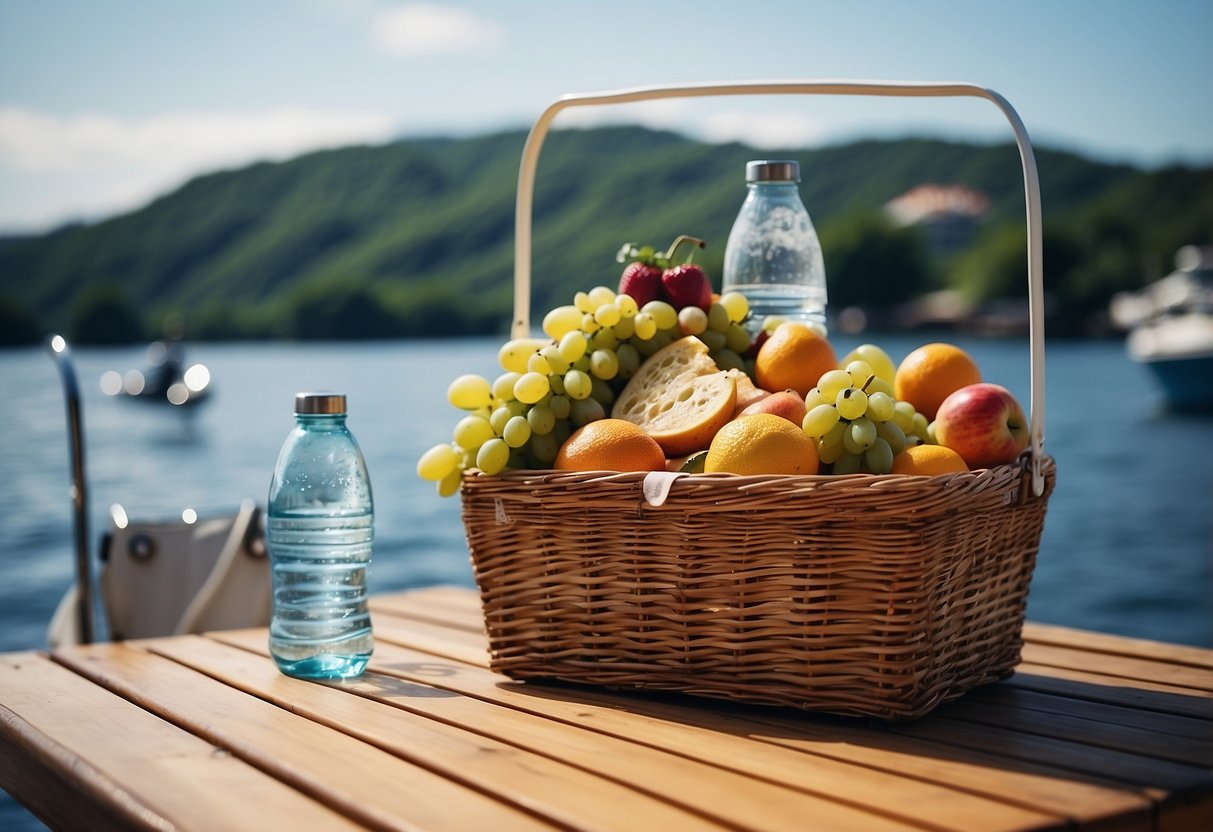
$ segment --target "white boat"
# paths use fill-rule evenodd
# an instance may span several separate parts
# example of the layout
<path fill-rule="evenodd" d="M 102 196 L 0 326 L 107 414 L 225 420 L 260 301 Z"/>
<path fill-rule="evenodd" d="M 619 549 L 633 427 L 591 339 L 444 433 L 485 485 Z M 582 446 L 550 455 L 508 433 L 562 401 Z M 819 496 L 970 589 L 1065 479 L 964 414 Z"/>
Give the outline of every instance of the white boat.
<path fill-rule="evenodd" d="M 1113 298 L 1110 311 L 1114 323 L 1128 331 L 1126 346 L 1131 357 L 1151 370 L 1171 407 L 1178 410 L 1213 410 L 1213 247 L 1185 246 L 1176 254 L 1176 271 L 1135 293 L 1121 293 Z"/>

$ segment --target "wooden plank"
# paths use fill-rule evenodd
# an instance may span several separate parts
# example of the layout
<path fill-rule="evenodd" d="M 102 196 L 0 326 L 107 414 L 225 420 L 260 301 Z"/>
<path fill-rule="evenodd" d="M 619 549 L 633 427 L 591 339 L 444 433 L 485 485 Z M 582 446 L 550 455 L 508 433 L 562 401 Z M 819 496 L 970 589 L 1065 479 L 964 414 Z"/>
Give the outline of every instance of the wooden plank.
<path fill-rule="evenodd" d="M 1160 785 L 1150 782 L 1140 784 L 1141 777 L 1129 778 L 1128 785 L 1133 788 L 1142 788 L 1149 794 L 1168 801 L 1162 806 L 1164 811 L 1187 789 L 1201 790 L 1207 787 L 1204 771 L 1193 771 L 1191 767 L 1171 770 L 1163 766 L 1162 776 L 1175 778 Z M 478 661 L 479 654 L 472 646 L 472 641 L 461 633 L 448 632 L 445 636 L 440 628 L 435 630 L 423 622 L 408 628 L 419 633 L 409 639 L 428 651 L 442 652 L 441 643 L 445 637 L 454 644 L 454 649 L 448 648 L 446 652 L 467 661 Z M 1099 749 L 1084 749 L 1080 742 L 1076 748 L 1073 744 L 1062 747 L 1068 752 L 1061 757 L 1071 769 L 1057 769 L 1061 776 L 1074 776 L 1073 766 L 1084 760 L 1088 766 L 1095 766 L 1097 771 L 1102 762 Z M 1129 755 L 1128 759 L 1116 758 L 1114 769 L 1123 772 L 1125 765 L 1140 774 L 1143 769 L 1153 767 L 1149 759 Z M 953 730 L 939 736 L 952 743 L 959 741 L 973 751 L 981 750 L 980 743 L 975 743 L 970 735 L 963 731 Z M 1129 680 L 1117 677 L 1095 677 L 1115 680 L 1119 684 L 1130 684 Z M 1056 750 L 1046 743 L 1040 751 L 1050 753 Z M 1040 668 L 1041 673 L 1061 672 L 1048 667 Z M 1204 718 L 1198 709 L 1192 714 Z M 1021 744 L 1025 738 L 1013 735 Z"/>
<path fill-rule="evenodd" d="M 696 800 L 725 800 L 712 810 L 736 825 L 778 809 L 780 816 L 797 805 L 795 795 L 778 789 L 760 799 L 751 808 L 733 804 L 739 796 L 739 778 L 710 767 L 718 764 L 716 736 L 706 742 L 693 758 L 671 757 L 666 749 L 626 743 L 609 734 L 586 735 L 579 723 L 562 720 L 554 726 L 549 714 L 522 713 L 501 707 L 481 723 L 495 735 L 512 742 L 537 743 L 550 754 L 553 744 L 564 749 L 563 760 L 570 754 L 583 759 L 583 765 L 630 780 L 639 787 L 659 781 L 663 792 L 691 796 Z M 973 830 L 977 828 L 1003 828 L 1008 820 L 1018 817 L 1023 824 L 1047 824 L 1050 819 L 1042 814 L 1007 809 L 988 799 L 978 798 L 930 783 L 908 781 L 902 776 L 839 763 L 834 760 L 781 755 L 780 770 L 791 774 L 790 784 L 833 801 L 865 806 L 872 793 L 883 793 L 884 812 L 897 814 L 906 824 L 940 824 L 942 828 Z M 394 674 L 403 674 L 411 667 L 410 680 L 427 680 L 444 685 L 451 671 L 447 666 L 438 667 L 424 655 L 396 649 L 381 642 L 377 647 L 376 667 Z M 474 725 L 480 706 L 472 706 L 472 699 L 435 699 L 409 701 L 407 707 L 421 708 L 436 718 L 452 719 L 461 724 Z M 802 828 L 805 816 L 823 817 L 820 806 L 792 810 L 792 828 Z M 218 632 L 214 636 L 259 651 L 264 648 L 253 639 L 230 639 Z M 546 727 L 540 740 L 526 728 L 538 723 Z M 762 820 L 761 828 L 772 828 L 776 819 Z M 782 800 L 786 807 L 771 807 L 768 800 Z M 517 734 L 506 732 L 506 725 L 518 725 Z M 687 788 L 678 787 L 679 776 L 684 776 Z M 593 748 L 587 759 L 581 756 L 587 747 Z M 753 792 L 753 779 L 744 788 Z M 641 764 L 651 759 L 651 769 Z M 636 736 L 620 737 L 631 742 Z"/>
<path fill-rule="evenodd" d="M 443 776 L 527 808 L 531 812 L 570 827 L 584 825 L 589 817 L 598 829 L 632 830 L 638 815 L 656 827 L 694 830 L 722 828 L 691 807 L 681 808 L 547 756 L 479 734 L 454 723 L 427 718 L 424 711 L 458 699 L 454 694 L 418 684 L 407 684 L 373 673 L 342 683 L 340 688 L 282 677 L 266 653 L 255 653 L 202 638 L 179 638 L 145 642 L 146 648 L 247 692 L 367 742 Z M 482 702 L 467 714 L 468 726 L 497 718 Z M 385 700 L 414 703 L 417 707 L 407 709 L 386 704 Z"/>
<path fill-rule="evenodd" d="M 1213 693 L 1205 694 L 1171 686 L 1025 663 L 1018 666 L 1013 676 L 1001 682 L 1001 686 L 1056 694 L 1081 701 L 1122 706 L 1146 712 L 1161 713 L 1207 721 L 1213 720 Z"/>
<path fill-rule="evenodd" d="M 373 623 L 381 616 L 403 617 L 412 620 L 424 620 L 438 625 L 460 629 L 477 634 L 483 638 L 485 632 L 478 605 L 473 609 L 461 604 L 448 603 L 449 595 L 438 595 L 427 593 L 414 597 L 411 593 L 408 597 L 392 596 L 373 598 L 370 605 Z"/>
<path fill-rule="evenodd" d="M 1080 649 L 1086 652 L 1097 652 L 1109 655 L 1132 657 L 1213 670 L 1213 649 L 1101 633 L 1035 622 L 1025 622 L 1023 636 L 1027 643 Z"/>
<path fill-rule="evenodd" d="M 860 721 L 823 718 L 808 714 L 787 716 L 774 727 L 753 714 L 788 714 L 781 710 L 740 708 L 714 702 L 708 707 L 662 697 L 620 696 L 593 689 L 514 683 L 481 667 L 464 663 L 457 657 L 466 652 L 459 630 L 450 631 L 456 638 L 453 658 L 440 658 L 441 637 L 424 624 L 427 630 L 424 653 L 402 645 L 410 640 L 410 630 L 379 634 L 375 664 L 378 669 L 593 730 L 714 762 L 776 782 L 802 788 L 813 786 L 801 776 L 806 754 L 837 760 L 992 799 L 1035 812 L 1053 814 L 1093 826 L 1124 821 L 1128 828 L 1148 828 L 1150 801 L 1138 792 L 1094 775 L 1081 777 L 1038 763 L 1002 758 L 996 752 L 953 747 L 875 730 Z M 782 751 L 755 748 L 755 742 L 783 746 Z"/>
<path fill-rule="evenodd" d="M 460 629 L 478 634 L 483 638 L 485 630 L 478 596 L 466 590 L 439 587 L 413 591 L 407 593 L 372 597 L 370 604 L 373 618 L 383 615 L 428 621 L 442 626 Z"/>
<path fill-rule="evenodd" d="M 435 774 L 355 738 L 234 689 L 129 643 L 94 645 L 55 652 L 56 658 L 76 671 L 142 707 L 224 749 L 352 819 L 375 828 L 438 828 L 461 825 L 465 828 L 550 829 L 552 825 L 528 813 Z"/>
<path fill-rule="evenodd" d="M 338 829 L 361 827 L 211 744 L 164 721 L 42 656 L 28 653 L 0 656 L 0 684 L 5 700 L 0 709 L 0 771 L 6 790 L 51 826 L 61 828 L 211 828 L 261 830 L 268 827 L 317 826 Z"/>
<path fill-rule="evenodd" d="M 1136 754 L 1201 767 L 1213 759 L 1213 725 L 1207 722 L 1070 700 L 1066 698 L 1004 688 L 985 688 L 944 706 L 936 712 L 939 716 L 991 725 L 1020 732 L 1071 740 L 1093 746 L 1130 751 Z"/>
<path fill-rule="evenodd" d="M 488 659 L 482 640 L 465 627 L 448 627 L 428 619 L 407 619 L 403 617 L 388 617 L 377 630 L 381 636 L 398 643 L 481 666 L 485 666 Z M 1184 733 L 1184 729 L 1173 726 L 1172 733 Z M 1051 670 L 1047 667 L 1041 670 L 1047 673 Z M 1196 716 L 1202 716 L 1197 710 Z"/>
<path fill-rule="evenodd" d="M 1205 758 L 1213 683 L 1204 652 L 1184 647 L 1162 657 L 1152 644 L 1106 636 L 1084 644 L 1082 632 L 1049 627 L 1025 628 L 1027 662 L 1010 682 L 975 692 L 916 724 L 884 725 L 677 697 L 612 694 L 597 688 L 514 683 L 490 672 L 477 595 L 467 589 L 443 587 L 374 600 L 377 647 L 372 672 L 359 681 L 329 686 L 286 679 L 265 658 L 265 630 L 62 651 L 58 660 L 106 685 L 123 699 L 57 667 L 64 676 L 135 713 L 151 710 L 142 717 L 227 759 L 306 805 L 304 825 L 313 810 L 338 814 L 310 800 L 308 794 L 367 824 L 524 828 L 628 828 L 600 814 L 676 828 L 717 823 L 738 829 L 803 827 L 980 829 L 1076 827 L 1114 830 L 1213 828 L 1213 775 Z M 31 725 L 11 705 L 0 666 L 0 781 L 59 795 L 79 792 L 85 813 L 109 812 L 123 825 L 153 828 L 169 823 L 109 777 L 114 766 L 93 766 Z M 369 808 L 362 795 L 331 784 L 331 770 L 357 788 L 373 770 Z M 417 796 L 386 796 L 421 777 L 427 806 L 417 808 Z M 395 802 L 408 803 L 412 813 L 401 820 Z"/>
<path fill-rule="evenodd" d="M 404 602 L 410 606 L 415 603 L 423 604 L 432 608 L 442 608 L 464 620 L 481 620 L 481 602 L 478 590 L 468 587 L 449 585 L 439 585 L 410 590 L 392 595 L 379 596 L 388 601 L 396 600 Z"/>
<path fill-rule="evenodd" d="M 661 817 L 647 810 L 639 795 L 650 795 L 708 816 L 734 829 L 801 830 L 809 816 L 827 828 L 876 829 L 920 828 L 924 822 L 935 828 L 956 830 L 1006 828 L 992 825 L 990 816 L 1001 808 L 996 803 L 953 793 L 943 795 L 951 812 L 942 824 L 922 806 L 902 807 L 896 798 L 918 799 L 925 804 L 937 803 L 935 789 L 909 788 L 901 779 L 833 763 L 802 768 L 801 777 L 815 784 L 824 797 L 772 784 L 758 778 L 598 732 L 464 696 L 453 696 L 443 689 L 424 686 L 433 673 L 440 679 L 446 675 L 431 663 L 399 662 L 382 643 L 376 651 L 389 653 L 376 666 L 389 668 L 395 679 L 372 673 L 359 682 L 346 683 L 348 689 L 387 705 L 389 724 L 396 725 L 402 717 L 390 711 L 401 709 L 492 739 L 573 766 L 587 775 L 623 784 L 641 794 L 622 798 L 626 807 L 625 828 L 634 828 L 643 817 L 645 827 L 658 827 Z M 178 639 L 164 646 L 176 657 L 209 672 L 240 673 L 230 681 L 266 696 L 264 643 L 215 633 L 213 638 L 249 649 L 243 660 L 230 648 L 191 646 L 187 655 Z M 1048 824 L 1055 819 L 1019 811 L 1014 817 L 1025 825 Z M 568 798 L 588 811 L 593 805 L 577 789 L 571 789 Z M 403 663 L 416 669 L 407 683 L 394 675 Z M 873 805 L 869 797 L 878 786 L 889 799 Z M 369 724 L 359 731 L 375 731 Z M 669 828 L 687 828 L 684 823 Z"/>
<path fill-rule="evenodd" d="M 1206 714 L 1201 698 L 1210 695 L 1208 690 L 1190 687 L 1194 679 L 1181 668 L 1177 669 L 1148 659 L 1119 665 L 1099 660 L 1079 649 L 1063 648 L 1040 652 L 1050 663 L 1045 665 L 1031 664 L 1024 666 L 1039 678 L 1052 677 L 1071 682 L 1092 683 L 1083 689 L 1087 696 L 1113 694 L 1118 688 L 1135 696 L 1144 691 L 1154 695 L 1150 703 L 1163 711 L 1204 718 Z M 1204 772 L 1198 772 L 1195 784 L 1191 781 L 1192 769 L 1167 769 L 1164 765 L 1163 777 L 1176 776 L 1177 782 L 1143 786 L 1144 792 L 1164 801 L 1157 809 L 1160 818 L 1167 818 L 1196 790 L 1192 805 L 1203 806 L 1208 800 Z M 445 651 L 463 660 L 480 663 L 480 653 L 465 636 L 450 638 L 454 645 Z M 443 632 L 422 627 L 420 637 L 411 639 L 424 649 L 442 653 Z M 952 731 L 945 735 L 951 744 L 958 741 L 971 751 L 979 751 L 982 739 L 969 736 L 962 732 Z M 1083 759 L 1080 749 L 1069 748 L 1070 754 L 1061 757 L 1070 767 Z M 1085 758 L 1088 765 L 1102 766 L 1103 762 L 1097 754 Z M 1157 694 L 1171 694 L 1177 691 L 1182 693 L 1162 701 Z M 1129 763 L 1140 775 L 1141 759 Z M 1113 769 L 1122 773 L 1123 759 L 1118 759 Z M 1109 675 L 1099 672 L 1106 669 L 1126 675 Z M 1171 681 L 1160 684 L 1155 678 L 1160 675 Z M 1068 664 L 1077 664 L 1087 669 L 1075 671 Z M 1198 677 L 1194 684 L 1204 684 Z M 1148 680 L 1135 677 L 1152 676 Z M 1076 776 L 1071 770 L 1068 776 Z"/>
<path fill-rule="evenodd" d="M 1159 813 L 1156 820 L 1156 832 L 1193 832 L 1197 830 L 1213 830 L 1213 802 L 1204 797 L 1202 798 L 1186 799 L 1182 797 L 1164 807 Z"/>
<path fill-rule="evenodd" d="M 1211 750 L 1210 744 L 1203 738 L 1164 737 L 1139 729 L 1063 715 L 1040 712 L 1029 713 L 987 706 L 975 701 L 966 704 L 963 710 L 956 712 L 947 710 L 940 713 L 938 718 L 960 720 L 1018 734 L 1068 742 L 1092 751 L 1101 764 L 1105 757 L 1102 751 L 1126 754 L 1138 761 L 1151 773 L 1159 772 L 1161 764 L 1176 764 L 1190 769 L 1163 767 L 1168 773 L 1166 787 L 1175 788 L 1213 784 L 1205 765 Z M 1152 777 L 1138 778 L 1132 775 L 1125 775 L 1140 787 L 1153 787 Z M 1083 771 L 1095 770 L 1088 764 L 1083 764 Z M 1080 759 L 1083 755 L 1075 751 L 1074 759 Z"/>
<path fill-rule="evenodd" d="M 1130 656 L 1118 656 L 1076 648 L 1036 643 L 1025 643 L 1022 652 L 1023 661 L 1035 664 L 1089 672 L 1139 681 L 1160 682 L 1193 691 L 1213 691 L 1213 670 Z"/>
<path fill-rule="evenodd" d="M 994 750 L 1008 760 L 1048 761 L 1051 766 L 1083 775 L 1098 775 L 1122 782 L 1136 789 L 1149 789 L 1172 793 L 1188 790 L 1207 790 L 1210 786 L 1209 771 L 1200 767 L 1166 761 L 1125 750 L 1111 749 L 984 724 L 978 724 L 942 717 L 917 722 L 892 724 L 887 729 L 906 735 L 969 748 Z"/>
<path fill-rule="evenodd" d="M 486 668 L 489 664 L 489 654 L 484 635 L 475 633 L 459 627 L 448 626 L 425 619 L 415 618 L 395 618 L 387 617 L 374 622 L 376 639 L 382 638 L 387 641 L 403 643 L 416 649 Z"/>

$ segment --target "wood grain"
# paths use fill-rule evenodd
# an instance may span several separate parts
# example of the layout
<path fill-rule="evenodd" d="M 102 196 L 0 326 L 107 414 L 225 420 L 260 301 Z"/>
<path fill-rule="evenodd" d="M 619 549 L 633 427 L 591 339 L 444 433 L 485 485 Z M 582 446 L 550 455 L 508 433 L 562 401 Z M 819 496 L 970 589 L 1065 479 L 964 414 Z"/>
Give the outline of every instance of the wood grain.
<path fill-rule="evenodd" d="M 1034 803 L 1039 784 L 1024 784 L 1029 806 L 1061 811 L 1075 796 L 1069 793 L 1072 780 L 1107 787 L 1104 794 L 1091 795 L 1087 819 L 1120 817 L 1120 809 L 1108 811 L 1109 792 L 1115 792 L 1124 812 L 1143 812 L 1126 804 L 1152 802 L 1163 817 L 1181 805 L 1189 792 L 1207 793 L 1210 788 L 1211 720 L 1206 708 L 1193 706 L 1206 700 L 1184 695 L 1198 689 L 1203 670 L 1198 666 L 1174 668 L 1170 678 L 1182 684 L 1162 686 L 1166 692 L 1137 691 L 1125 677 L 1086 673 L 1091 684 L 1060 679 L 1069 694 L 1015 701 L 1001 686 L 980 689 L 922 721 L 907 724 L 907 740 L 927 744 L 910 752 L 910 758 L 920 765 L 932 746 L 945 756 L 975 755 L 1020 773 L 1050 775 L 1057 786 L 1055 803 Z M 483 665 L 485 660 L 474 650 L 467 619 L 445 626 L 433 623 L 431 617 L 412 619 L 408 606 L 392 606 L 384 637 L 430 652 L 444 653 L 456 659 Z M 1101 698 L 1139 703 L 1143 697 L 1158 708 L 1133 713 L 1129 720 L 1125 712 L 1086 707 Z M 969 789 L 988 789 L 1016 801 L 1020 796 L 1004 787 L 1005 774 L 995 782 L 968 782 Z M 1000 699 L 1008 720 L 1019 720 L 1021 730 L 1002 730 L 998 711 Z M 1052 666 L 1034 666 L 1036 683 L 1053 681 Z M 1140 662 L 1139 649 L 1130 649 L 1130 660 Z M 800 715 L 776 720 L 785 727 Z M 975 720 L 986 723 L 985 728 L 966 724 Z M 1168 739 L 1186 734 L 1186 738 L 1172 744 Z M 1087 657 L 1080 664 L 1098 665 Z M 1038 725 L 1032 720 L 1035 714 L 1043 716 Z M 1184 718 L 1168 719 L 1168 711 Z M 474 610 L 464 609 L 463 616 L 474 615 Z M 1046 633 L 1057 642 L 1055 629 Z M 885 733 L 899 733 L 897 725 Z M 1155 737 L 1156 729 L 1169 736 Z"/>
<path fill-rule="evenodd" d="M 659 785 L 661 793 L 680 800 L 692 799 L 701 810 L 741 828 L 802 829 L 805 817 L 813 817 L 831 828 L 847 826 L 874 829 L 889 825 L 884 816 L 892 817 L 901 828 L 920 825 L 940 829 L 971 830 L 1047 826 L 1061 821 L 1047 812 L 1004 805 L 1000 801 L 834 759 L 804 755 L 735 735 L 723 735 L 711 728 L 630 715 L 625 702 L 612 700 L 613 707 L 598 708 L 581 700 L 564 701 L 546 696 L 538 707 L 521 687 L 488 670 L 456 665 L 379 640 L 374 670 L 418 684 L 429 684 L 461 695 L 391 698 L 404 706 L 463 725 L 479 725 L 491 736 L 565 760 L 647 790 Z M 216 638 L 260 652 L 264 645 L 246 637 L 215 634 Z M 376 687 L 383 684 L 371 677 L 367 695 L 379 698 Z M 885 796 L 876 808 L 869 799 L 874 792 Z"/>
<path fill-rule="evenodd" d="M 124 829 L 376 829 L 799 830 L 994 832 L 1017 830 L 1184 830 L 1213 828 L 1213 651 L 1026 624 L 1024 661 L 1006 681 L 978 688 L 913 722 L 888 723 L 670 694 L 620 693 L 598 686 L 513 681 L 491 670 L 479 595 L 467 588 L 437 587 L 372 599 L 376 646 L 369 673 L 345 683 L 312 683 L 284 677 L 269 659 L 264 628 L 0 656 L 0 784 L 55 828 Z"/>
<path fill-rule="evenodd" d="M 451 807 L 456 805 L 470 828 L 551 829 L 551 824 L 310 719 L 244 693 L 165 658 L 151 654 L 134 643 L 93 645 L 57 653 L 57 657 L 75 671 L 165 720 L 180 727 L 316 799 L 350 819 L 375 828 L 435 828 L 450 822 Z M 280 676 L 279 683 L 284 686 L 294 681 Z"/>
<path fill-rule="evenodd" d="M 3 655 L 0 665 L 0 686 L 4 699 L 0 719 L 6 750 L 0 757 L 6 789 L 48 823 L 67 828 L 213 828 L 260 830 L 273 826 L 319 823 L 334 829 L 355 828 L 342 817 L 209 742 L 180 729 L 46 658 L 32 654 Z"/>

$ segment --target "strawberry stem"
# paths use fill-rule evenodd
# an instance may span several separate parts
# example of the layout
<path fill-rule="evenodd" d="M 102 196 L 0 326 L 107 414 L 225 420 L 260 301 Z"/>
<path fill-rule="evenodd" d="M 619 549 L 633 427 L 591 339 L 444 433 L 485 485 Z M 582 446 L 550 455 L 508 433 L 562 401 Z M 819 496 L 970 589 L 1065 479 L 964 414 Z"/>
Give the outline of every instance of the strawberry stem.
<path fill-rule="evenodd" d="M 701 239 L 686 235 L 680 235 L 672 242 L 670 246 L 662 256 L 668 261 L 672 262 L 675 251 L 683 242 L 692 242 L 699 248 L 706 248 L 706 243 Z M 694 248 L 691 253 L 684 262 L 690 263 L 693 258 Z"/>

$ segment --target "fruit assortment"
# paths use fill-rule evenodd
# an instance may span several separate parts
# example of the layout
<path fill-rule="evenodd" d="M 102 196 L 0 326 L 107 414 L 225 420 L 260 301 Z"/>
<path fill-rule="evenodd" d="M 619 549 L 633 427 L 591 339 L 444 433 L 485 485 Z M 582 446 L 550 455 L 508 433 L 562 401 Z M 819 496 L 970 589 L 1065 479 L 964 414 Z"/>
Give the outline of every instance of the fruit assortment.
<path fill-rule="evenodd" d="M 648 470 L 758 474 L 938 474 L 1013 462 L 1028 444 L 1027 422 L 1019 405 L 1006 388 L 982 381 L 979 368 L 968 354 L 950 343 L 925 344 L 897 364 L 876 344 L 863 344 L 839 361 L 825 333 L 805 323 L 767 319 L 755 338 L 750 334 L 748 301 L 736 291 L 716 296 L 703 269 L 689 261 L 674 263 L 675 252 L 687 241 L 701 247 L 703 242 L 683 235 L 665 251 L 625 244 L 616 259 L 626 263 L 616 290 L 601 285 L 575 294 L 572 303 L 552 309 L 542 320 L 543 337 L 511 339 L 497 353 L 503 373 L 493 380 L 470 374 L 457 377 L 447 389 L 448 401 L 465 414 L 454 426 L 451 442 L 433 446 L 418 460 L 417 473 L 446 497 L 457 492 L 466 469 L 492 475 L 507 469 Z"/>

